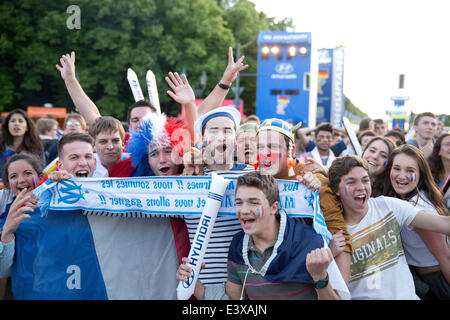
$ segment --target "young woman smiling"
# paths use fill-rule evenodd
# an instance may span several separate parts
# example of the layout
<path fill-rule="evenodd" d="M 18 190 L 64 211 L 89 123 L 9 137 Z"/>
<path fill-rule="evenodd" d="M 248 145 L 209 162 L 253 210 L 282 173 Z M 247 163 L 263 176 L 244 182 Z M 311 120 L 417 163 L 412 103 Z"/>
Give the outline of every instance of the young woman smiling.
<path fill-rule="evenodd" d="M 383 172 L 391 154 L 395 147 L 391 140 L 380 136 L 376 136 L 369 141 L 366 146 L 362 155 L 362 158 L 368 162 L 369 168 L 369 172 L 372 178 L 376 178 L 378 176 Z"/>
<path fill-rule="evenodd" d="M 417 293 L 422 299 L 450 299 L 450 250 L 445 235 L 417 228 L 412 229 L 402 228 L 401 232 L 406 258 L 413 274 Z M 391 159 L 388 163 L 386 168 L 390 174 L 390 178 L 385 181 L 384 195 L 407 200 L 415 206 L 427 211 L 444 216 L 448 215 L 441 192 L 435 182 L 427 162 L 423 154 L 418 148 L 407 144 L 399 147 L 392 152 Z"/>
<path fill-rule="evenodd" d="M 390 139 L 380 136 L 376 136 L 369 141 L 366 146 L 363 152 L 362 157 L 368 164 L 369 174 L 371 179 L 372 187 L 372 193 L 374 197 L 385 194 L 383 193 L 384 187 L 384 183 L 389 176 L 389 173 L 386 167 L 391 157 L 391 154 L 395 147 L 393 143 Z"/>
<path fill-rule="evenodd" d="M 12 156 L 6 164 L 3 174 L 3 180 L 7 189 L 13 193 L 12 203 L 6 204 L 5 212 L 0 212 L 0 222 L 1 228 L 0 247 L 2 247 L 0 255 L 0 297 L 4 297 L 6 292 L 8 299 L 12 298 L 12 295 L 10 286 L 6 287 L 7 283 L 7 279 L 11 276 L 15 239 L 14 234 L 22 220 L 30 217 L 30 213 L 36 204 L 36 200 L 33 196 L 31 192 L 35 187 L 42 175 L 42 170 L 40 162 L 35 156 L 23 153 L 19 153 Z"/>

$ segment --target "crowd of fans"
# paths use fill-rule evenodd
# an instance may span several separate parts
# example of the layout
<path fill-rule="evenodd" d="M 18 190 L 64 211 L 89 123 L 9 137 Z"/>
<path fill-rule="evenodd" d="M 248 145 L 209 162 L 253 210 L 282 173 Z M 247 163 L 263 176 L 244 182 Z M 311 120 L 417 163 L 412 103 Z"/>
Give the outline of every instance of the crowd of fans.
<path fill-rule="evenodd" d="M 3 188 L 1 192 L 0 295 L 7 299 L 53 298 L 50 283 L 42 296 L 36 296 L 36 288 L 25 277 L 34 267 L 23 263 L 30 247 L 36 246 L 39 241 L 26 235 L 27 228 L 43 228 L 45 217 L 40 217 L 38 201 L 31 191 L 45 180 L 59 181 L 76 177 L 121 177 L 210 175 L 214 172 L 225 177 L 238 177 L 236 192 L 236 217 L 218 215 L 194 294 L 197 299 L 342 299 L 329 280 L 327 270 L 333 260 L 353 299 L 450 299 L 450 250 L 448 246 L 450 198 L 447 190 L 450 173 L 450 137 L 434 114 L 427 112 L 416 115 L 413 124 L 414 136 L 395 128 L 389 131 L 384 119 L 361 119 L 356 141 L 351 141 L 345 129 L 322 123 L 310 129 L 278 119 L 260 119 L 254 114 L 243 119 L 235 107 L 220 107 L 238 73 L 246 68 L 241 57 L 235 62 L 230 48 L 227 66 L 219 83 L 197 109 L 194 93 L 185 75 L 169 72 L 166 78 L 169 96 L 185 108 L 185 118 L 181 120 L 162 115 L 147 101 L 138 101 L 128 108 L 126 124 L 110 116 L 104 116 L 84 92 L 75 75 L 75 53 L 63 55 L 57 67 L 78 112 L 67 115 L 62 128 L 52 117 L 44 117 L 35 122 L 21 109 L 12 110 L 1 123 L 0 156 Z M 154 299 L 176 299 L 177 281 L 186 281 L 192 275 L 187 257 L 200 217 L 186 215 L 180 218 L 153 218 L 145 224 L 167 248 L 156 246 L 149 253 L 164 262 L 164 269 L 154 275 L 150 297 Z M 277 179 L 295 180 L 318 192 L 321 210 L 333 239 L 324 247 L 323 239 L 314 232 L 309 219 L 295 219 L 288 216 L 280 206 Z M 359 143 L 363 151 L 361 155 L 355 153 L 354 143 Z M 36 249 L 34 259 L 40 260 L 42 252 Z M 49 232 L 58 225 L 45 225 Z"/>

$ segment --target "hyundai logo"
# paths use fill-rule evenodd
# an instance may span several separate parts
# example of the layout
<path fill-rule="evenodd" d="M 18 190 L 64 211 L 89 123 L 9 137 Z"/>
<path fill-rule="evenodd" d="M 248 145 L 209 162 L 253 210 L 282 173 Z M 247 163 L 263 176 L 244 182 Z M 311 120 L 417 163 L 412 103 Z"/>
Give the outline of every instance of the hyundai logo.
<path fill-rule="evenodd" d="M 275 69 L 277 73 L 285 74 L 292 73 L 294 70 L 294 68 L 292 64 L 286 63 L 280 63 L 275 66 Z"/>
<path fill-rule="evenodd" d="M 190 277 L 182 284 L 185 289 L 189 288 L 194 282 L 195 274 L 194 275 L 194 270 L 192 270 L 192 274 L 191 277 Z"/>

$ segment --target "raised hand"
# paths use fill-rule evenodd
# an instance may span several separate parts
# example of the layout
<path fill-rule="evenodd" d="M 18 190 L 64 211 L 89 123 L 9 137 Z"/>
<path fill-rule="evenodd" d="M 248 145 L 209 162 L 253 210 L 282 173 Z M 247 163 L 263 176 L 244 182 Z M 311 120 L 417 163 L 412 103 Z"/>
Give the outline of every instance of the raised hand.
<path fill-rule="evenodd" d="M 428 158 L 431 154 L 433 150 L 433 142 L 432 140 L 428 140 L 426 144 L 422 145 L 421 146 L 419 142 L 419 148 L 423 153 L 426 158 Z"/>
<path fill-rule="evenodd" d="M 298 182 L 302 183 L 308 187 L 310 189 L 314 191 L 315 190 L 320 190 L 321 186 L 322 186 L 321 182 L 315 175 L 310 172 L 306 172 L 303 176 L 298 175 L 296 178 Z"/>
<path fill-rule="evenodd" d="M 167 93 L 169 96 L 177 102 L 184 105 L 191 103 L 195 103 L 195 95 L 186 77 L 183 73 L 180 78 L 179 74 L 176 71 L 175 73 L 169 72 L 169 77 L 166 76 L 165 79 L 167 83 L 173 91 L 168 90 Z"/>
<path fill-rule="evenodd" d="M 17 196 L 15 200 L 12 204 L 9 211 L 7 218 L 3 227 L 1 238 L 1 242 L 7 243 L 13 240 L 13 234 L 17 229 L 20 223 L 25 219 L 31 216 L 25 212 L 32 212 L 36 206 L 39 200 L 30 190 L 24 189 Z"/>
<path fill-rule="evenodd" d="M 346 243 L 346 242 L 345 238 L 343 234 L 343 230 L 340 230 L 334 234 L 332 239 L 329 244 L 329 248 L 330 248 L 333 255 L 334 258 L 344 251 Z"/>
<path fill-rule="evenodd" d="M 183 263 L 181 264 L 180 265 L 176 273 L 176 277 L 178 281 L 186 282 L 189 277 L 191 277 L 192 270 L 193 269 L 186 264 L 190 262 L 190 259 L 187 257 L 183 257 L 182 260 Z M 202 270 L 205 266 L 205 262 L 202 262 L 200 270 Z"/>
<path fill-rule="evenodd" d="M 49 180 L 53 182 L 58 182 L 62 180 L 67 180 L 73 177 L 74 177 L 73 174 L 70 173 L 65 170 L 62 170 L 58 171 L 52 171 L 48 176 L 48 180 Z"/>
<path fill-rule="evenodd" d="M 202 151 L 198 149 L 193 147 L 190 151 L 184 153 L 183 155 L 183 159 L 184 169 L 182 173 L 183 176 L 202 175 L 203 175 L 203 169 L 204 165 L 203 160 L 203 155 Z"/>
<path fill-rule="evenodd" d="M 228 64 L 226 68 L 222 77 L 221 82 L 222 83 L 226 85 L 231 85 L 236 78 L 238 72 L 242 71 L 248 68 L 248 64 L 245 65 L 243 64 L 244 56 L 240 57 L 235 63 L 234 60 L 233 55 L 233 51 L 232 47 L 229 47 L 228 60 Z"/>
<path fill-rule="evenodd" d="M 60 59 L 61 66 L 60 67 L 57 63 L 56 68 L 60 71 L 61 75 L 61 76 L 64 81 L 71 80 L 75 79 L 75 52 L 72 51 L 70 55 L 68 54 L 63 55 Z"/>
<path fill-rule="evenodd" d="M 305 174 L 308 172 L 310 172 L 314 174 L 319 173 L 321 173 L 327 177 L 328 177 L 328 169 L 324 166 L 319 163 L 312 158 L 307 158 L 305 161 L 305 165 L 300 172 L 301 173 Z"/>

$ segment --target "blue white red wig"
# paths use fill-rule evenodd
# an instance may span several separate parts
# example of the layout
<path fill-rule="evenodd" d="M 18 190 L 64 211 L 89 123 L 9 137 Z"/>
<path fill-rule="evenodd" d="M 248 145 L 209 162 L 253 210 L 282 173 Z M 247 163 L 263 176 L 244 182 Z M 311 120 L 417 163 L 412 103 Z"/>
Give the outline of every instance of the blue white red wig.
<path fill-rule="evenodd" d="M 182 157 L 183 153 L 190 144 L 190 140 L 187 137 L 188 132 L 184 121 L 179 121 L 175 118 L 169 118 L 164 114 L 151 113 L 143 118 L 137 130 L 130 130 L 130 138 L 127 144 L 126 149 L 132 158 L 132 164 L 136 169 L 134 176 L 143 176 L 154 175 L 148 162 L 148 153 L 157 148 L 169 147 L 177 150 L 180 157 Z"/>

